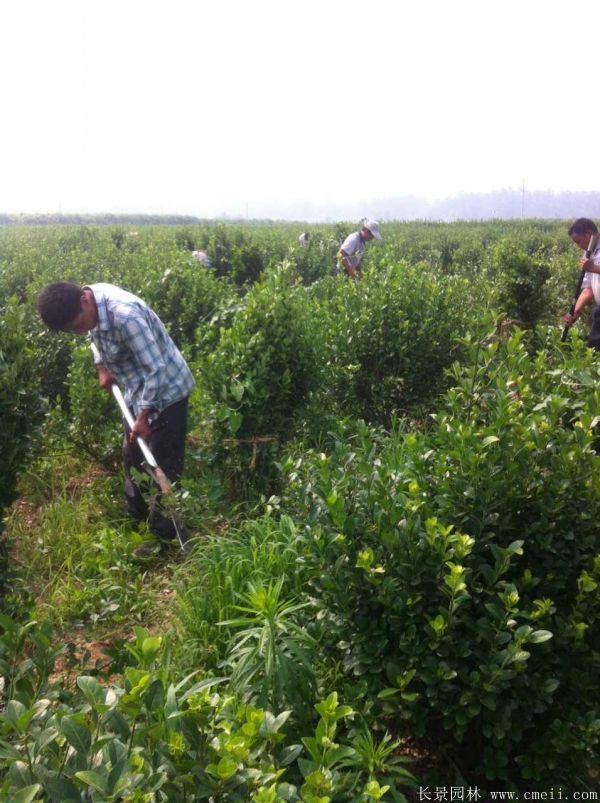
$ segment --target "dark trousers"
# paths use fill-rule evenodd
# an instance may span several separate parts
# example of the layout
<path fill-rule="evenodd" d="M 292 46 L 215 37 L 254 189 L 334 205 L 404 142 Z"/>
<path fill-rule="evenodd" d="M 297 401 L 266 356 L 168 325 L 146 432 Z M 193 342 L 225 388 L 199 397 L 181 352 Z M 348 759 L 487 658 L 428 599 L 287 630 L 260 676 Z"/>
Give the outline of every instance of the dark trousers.
<path fill-rule="evenodd" d="M 587 345 L 597 351 L 600 351 L 600 306 L 596 306 L 593 312 L 592 319 L 592 325 L 588 336 Z"/>
<path fill-rule="evenodd" d="M 173 540 L 176 536 L 175 527 L 170 517 L 163 515 L 160 499 L 160 493 L 149 478 L 140 483 L 153 493 L 148 503 L 132 473 L 132 467 L 142 472 L 143 455 L 137 445 L 132 446 L 128 443 L 130 430 L 126 423 L 122 451 L 123 463 L 126 477 L 125 486 L 126 509 L 129 515 L 138 520 L 148 519 L 150 530 L 162 540 Z M 183 473 L 188 401 L 187 397 L 163 410 L 152 423 L 153 433 L 148 444 L 158 464 L 172 483 L 178 481 Z"/>

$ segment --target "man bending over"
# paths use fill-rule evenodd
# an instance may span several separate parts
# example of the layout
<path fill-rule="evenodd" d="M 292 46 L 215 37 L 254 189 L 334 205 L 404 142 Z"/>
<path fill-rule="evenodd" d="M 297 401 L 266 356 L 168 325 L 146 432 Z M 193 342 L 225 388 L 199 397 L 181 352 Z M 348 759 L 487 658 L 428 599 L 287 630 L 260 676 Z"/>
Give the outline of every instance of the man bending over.
<path fill-rule="evenodd" d="M 109 392 L 114 382 L 125 388 L 125 400 L 136 418 L 132 430 L 124 423 L 123 462 L 126 476 L 125 491 L 127 513 L 139 520 L 148 518 L 150 529 L 159 539 L 163 548 L 177 535 L 173 520 L 163 515 L 158 503 L 153 504 L 150 510 L 132 475 L 131 468 L 140 469 L 143 458 L 135 439 L 140 436 L 146 440 L 159 465 L 172 482 L 179 480 L 183 471 L 188 399 L 195 382 L 188 366 L 157 315 L 138 297 L 114 285 L 98 283 L 83 287 L 67 282 L 58 282 L 45 288 L 38 298 L 37 307 L 42 320 L 51 330 L 83 335 L 89 333 L 100 385 Z"/>

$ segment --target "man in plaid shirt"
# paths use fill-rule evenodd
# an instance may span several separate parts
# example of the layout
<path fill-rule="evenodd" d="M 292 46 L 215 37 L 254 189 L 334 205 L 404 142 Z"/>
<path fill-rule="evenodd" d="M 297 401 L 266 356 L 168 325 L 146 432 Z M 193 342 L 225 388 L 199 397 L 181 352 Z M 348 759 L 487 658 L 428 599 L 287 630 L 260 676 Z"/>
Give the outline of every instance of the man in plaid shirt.
<path fill-rule="evenodd" d="M 132 475 L 132 467 L 140 469 L 143 457 L 134 443 L 139 435 L 146 440 L 160 466 L 171 481 L 178 481 L 183 471 L 188 398 L 195 382 L 187 364 L 156 314 L 138 297 L 114 285 L 102 283 L 81 287 L 73 283 L 61 282 L 48 286 L 38 297 L 38 311 L 49 329 L 81 335 L 89 333 L 101 387 L 110 392 L 113 382 L 125 387 L 125 400 L 136 416 L 131 432 L 126 424 L 123 445 L 123 459 L 126 476 L 125 491 L 127 512 L 135 518 L 144 519 L 149 515 L 149 525 L 163 545 L 177 537 L 172 519 L 163 516 L 158 503 L 153 504 L 150 510 Z"/>

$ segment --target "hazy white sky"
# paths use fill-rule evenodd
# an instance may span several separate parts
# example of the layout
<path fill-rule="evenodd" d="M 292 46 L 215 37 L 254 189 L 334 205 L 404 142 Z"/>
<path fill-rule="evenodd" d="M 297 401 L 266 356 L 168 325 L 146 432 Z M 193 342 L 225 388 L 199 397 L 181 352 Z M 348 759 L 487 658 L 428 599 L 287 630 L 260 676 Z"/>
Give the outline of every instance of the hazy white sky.
<path fill-rule="evenodd" d="M 320 206 L 410 194 L 437 198 L 462 192 L 514 188 L 565 190 L 600 190 L 596 166 L 600 120 L 598 37 L 600 10 L 599 0 L 581 0 L 575 5 L 549 0 L 212 0 L 0 0 L 0 75 L 2 98 L 0 137 L 0 212 L 127 212 L 259 216 L 304 201 Z"/>

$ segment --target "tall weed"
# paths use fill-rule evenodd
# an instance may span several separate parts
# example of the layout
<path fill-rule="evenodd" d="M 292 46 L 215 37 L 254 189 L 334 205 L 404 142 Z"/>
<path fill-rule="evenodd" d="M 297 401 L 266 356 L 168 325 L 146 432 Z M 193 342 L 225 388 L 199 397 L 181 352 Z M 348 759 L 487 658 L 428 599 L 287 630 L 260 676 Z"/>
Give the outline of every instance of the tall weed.
<path fill-rule="evenodd" d="M 304 548 L 298 530 L 289 517 L 282 517 L 279 522 L 269 515 L 261 519 L 246 522 L 236 530 L 213 536 L 202 542 L 188 560 L 179 597 L 178 611 L 184 631 L 182 645 L 187 655 L 186 662 L 193 665 L 199 661 L 208 666 L 214 666 L 226 656 L 234 629 L 221 623 L 232 618 L 239 596 L 251 583 L 266 585 L 284 579 L 286 592 L 299 597 L 304 589 L 303 560 Z"/>

